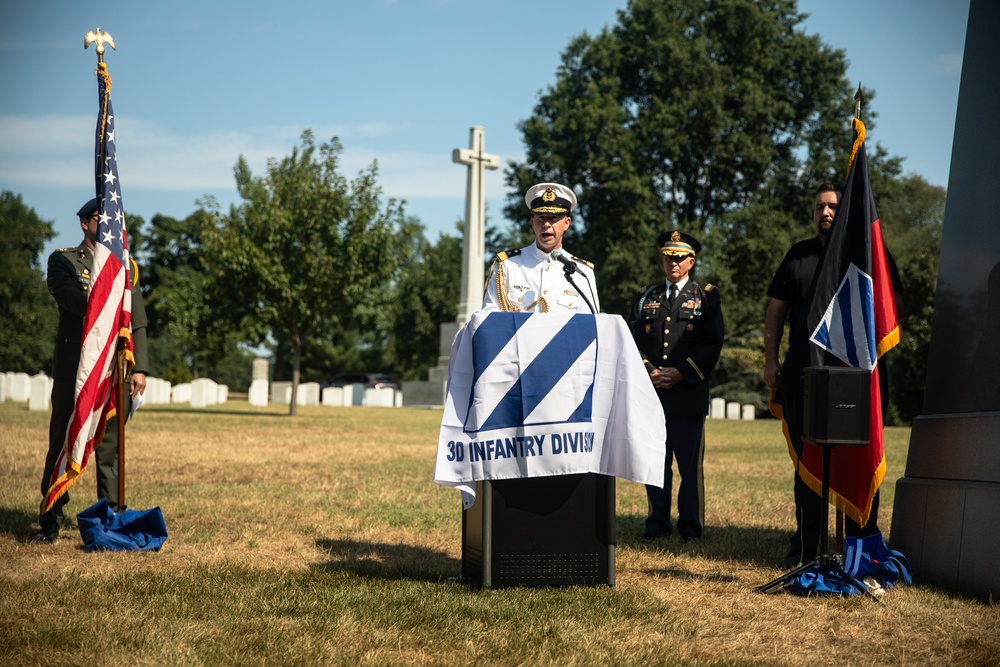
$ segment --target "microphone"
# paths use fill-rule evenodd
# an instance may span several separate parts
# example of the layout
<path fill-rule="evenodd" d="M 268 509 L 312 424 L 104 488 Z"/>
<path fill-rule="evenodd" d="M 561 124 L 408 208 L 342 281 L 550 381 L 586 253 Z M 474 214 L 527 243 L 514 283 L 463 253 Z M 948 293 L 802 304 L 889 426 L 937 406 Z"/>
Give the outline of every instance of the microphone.
<path fill-rule="evenodd" d="M 573 280 L 572 273 L 578 273 L 584 277 L 587 281 L 592 294 L 593 294 L 593 288 L 587 275 L 580 270 L 575 261 L 560 249 L 556 249 L 551 252 L 551 256 L 560 262 L 564 265 L 564 273 L 567 280 L 578 292 L 588 306 L 592 314 L 597 314 L 593 304 L 579 288 Z"/>
<path fill-rule="evenodd" d="M 564 265 L 566 273 L 571 273 L 579 271 L 575 261 L 569 257 L 560 249 L 556 249 L 551 252 L 551 257 L 559 261 Z"/>

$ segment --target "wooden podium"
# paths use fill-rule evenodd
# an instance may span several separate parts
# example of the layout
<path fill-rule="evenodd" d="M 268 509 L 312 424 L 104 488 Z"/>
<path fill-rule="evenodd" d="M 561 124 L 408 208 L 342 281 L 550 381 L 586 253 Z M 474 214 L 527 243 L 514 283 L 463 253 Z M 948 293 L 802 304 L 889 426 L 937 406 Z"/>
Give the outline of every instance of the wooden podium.
<path fill-rule="evenodd" d="M 476 504 L 463 512 L 462 531 L 462 580 L 485 587 L 530 586 L 550 586 L 615 584 L 615 477 L 586 473 L 517 479 L 476 482 Z"/>

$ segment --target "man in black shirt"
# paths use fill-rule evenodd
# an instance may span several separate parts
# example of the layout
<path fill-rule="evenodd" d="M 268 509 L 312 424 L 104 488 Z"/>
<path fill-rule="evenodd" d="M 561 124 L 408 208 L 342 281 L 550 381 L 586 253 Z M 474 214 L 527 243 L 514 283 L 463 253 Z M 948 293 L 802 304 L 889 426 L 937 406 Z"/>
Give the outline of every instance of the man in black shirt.
<path fill-rule="evenodd" d="M 841 189 L 829 181 L 819 186 L 814 202 L 813 219 L 818 236 L 794 244 L 785 255 L 766 292 L 771 297 L 766 311 L 764 333 L 765 356 L 764 381 L 769 388 L 777 389 L 781 367 L 778 357 L 785 322 L 787 317 L 790 338 L 810 335 L 803 328 L 803 313 L 811 284 L 831 231 L 841 194 Z M 792 537 L 789 551 L 781 566 L 790 567 L 815 559 L 821 530 L 820 520 L 822 499 L 802 481 L 796 472 L 794 479 L 796 530 Z M 879 532 L 877 521 L 879 494 L 875 493 L 869 520 L 865 526 L 858 526 L 849 516 L 846 520 L 846 533 L 850 536 L 864 536 Z M 902 286 L 898 270 L 891 255 L 887 250 L 887 257 L 898 313 L 902 312 L 901 300 Z M 884 357 L 878 361 L 883 415 L 887 406 L 887 380 Z"/>

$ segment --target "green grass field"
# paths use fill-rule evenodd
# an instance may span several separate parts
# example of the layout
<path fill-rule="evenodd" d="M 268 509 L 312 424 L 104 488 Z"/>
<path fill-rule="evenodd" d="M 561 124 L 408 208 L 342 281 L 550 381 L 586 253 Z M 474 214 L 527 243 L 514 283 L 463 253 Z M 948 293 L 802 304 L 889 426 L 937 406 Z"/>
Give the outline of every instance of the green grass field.
<path fill-rule="evenodd" d="M 755 594 L 753 588 L 777 576 L 792 526 L 791 467 L 777 421 L 708 422 L 705 466 L 707 533 L 697 550 L 686 550 L 678 538 L 649 546 L 638 542 L 646 507 L 643 487 L 620 479 L 617 486 L 617 581 L 615 586 L 476 590 L 454 580 L 461 568 L 461 508 L 459 493 L 432 483 L 440 410 L 301 407 L 298 418 L 286 417 L 287 408 L 254 409 L 237 402 L 207 410 L 144 406 L 128 429 L 127 504 L 134 509 L 161 507 L 171 536 L 159 553 L 85 553 L 77 530 L 67 530 L 53 545 L 32 545 L 49 416 L 7 401 L 0 408 L 0 665 L 200 665 L 315 664 L 374 665 L 929 664 L 1000 665 L 1000 608 L 920 585 L 894 587 L 878 606 L 869 600 Z M 888 473 L 883 487 L 881 525 L 889 532 L 895 481 L 904 474 L 908 429 L 887 429 Z M 74 515 L 96 501 L 92 469 L 73 487 L 68 512 Z"/>

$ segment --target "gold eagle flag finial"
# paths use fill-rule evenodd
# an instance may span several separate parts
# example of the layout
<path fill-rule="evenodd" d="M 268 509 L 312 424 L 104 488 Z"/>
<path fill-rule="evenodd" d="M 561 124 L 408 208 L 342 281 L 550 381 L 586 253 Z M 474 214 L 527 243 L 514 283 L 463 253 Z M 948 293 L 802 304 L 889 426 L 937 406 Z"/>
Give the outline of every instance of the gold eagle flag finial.
<path fill-rule="evenodd" d="M 103 56 L 105 49 L 105 44 L 110 45 L 112 49 L 116 49 L 113 38 L 109 33 L 103 32 L 99 27 L 94 31 L 88 31 L 85 36 L 84 43 L 85 51 L 92 43 L 96 43 L 96 50 L 99 64 L 103 63 Z"/>

